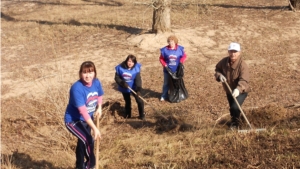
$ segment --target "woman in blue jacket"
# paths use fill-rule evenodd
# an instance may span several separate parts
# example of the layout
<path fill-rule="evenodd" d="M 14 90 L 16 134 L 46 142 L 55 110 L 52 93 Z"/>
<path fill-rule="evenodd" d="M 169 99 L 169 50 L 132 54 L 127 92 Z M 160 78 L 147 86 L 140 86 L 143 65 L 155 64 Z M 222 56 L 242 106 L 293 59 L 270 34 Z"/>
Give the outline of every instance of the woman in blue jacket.
<path fill-rule="evenodd" d="M 141 69 L 141 64 L 136 62 L 138 61 L 134 55 L 128 55 L 125 61 L 122 62 L 122 63 L 115 67 L 116 72 L 115 75 L 115 80 L 118 85 L 118 89 L 122 94 L 125 101 L 125 118 L 131 118 L 131 97 L 130 99 L 131 92 L 129 88 L 129 87 L 134 90 L 137 94 L 137 95 L 133 94 L 138 106 L 139 118 L 140 119 L 144 120 L 145 119 L 144 108 L 144 104 L 143 99 L 139 98 L 142 87 L 142 82 L 140 73 Z"/>
<path fill-rule="evenodd" d="M 93 116 L 101 116 L 101 110 L 95 108 L 102 105 L 102 97 L 104 93 L 102 87 L 101 83 L 97 77 L 96 68 L 93 62 L 87 61 L 81 64 L 79 72 L 79 80 L 74 83 L 71 87 L 70 92 L 69 102 L 67 106 L 64 118 L 65 123 L 67 128 L 72 134 L 78 138 L 76 150 L 76 169 L 94 169 L 95 167 L 96 161 L 94 153 L 94 141 L 101 138 L 100 132 L 96 126 L 93 121 Z M 91 134 L 92 129 L 94 134 L 94 139 Z"/>

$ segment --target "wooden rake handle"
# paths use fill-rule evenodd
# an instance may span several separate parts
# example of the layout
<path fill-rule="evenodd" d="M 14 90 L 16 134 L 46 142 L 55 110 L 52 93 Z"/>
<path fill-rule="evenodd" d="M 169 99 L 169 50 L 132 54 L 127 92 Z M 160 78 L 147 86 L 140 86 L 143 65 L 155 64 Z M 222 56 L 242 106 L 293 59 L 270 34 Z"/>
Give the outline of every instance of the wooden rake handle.
<path fill-rule="evenodd" d="M 238 107 L 242 114 L 242 115 L 246 121 L 250 128 L 251 130 L 252 128 L 252 127 L 247 118 L 240 105 L 235 97 L 233 95 L 233 98 L 235 101 Z M 229 90 L 230 92 L 231 94 L 232 92 L 232 91 L 230 87 L 226 81 L 224 81 L 224 82 Z"/>
<path fill-rule="evenodd" d="M 137 94 L 134 90 L 129 87 L 128 88 L 128 89 L 141 99 L 146 103 L 149 104 L 147 101 Z"/>
<path fill-rule="evenodd" d="M 166 120 L 168 120 L 168 118 L 167 118 L 156 110 L 153 106 L 140 96 L 132 89 L 129 87 L 128 88 L 129 90 L 141 99 L 151 107 L 155 112 L 161 116 Z"/>
<path fill-rule="evenodd" d="M 99 139 L 97 140 L 96 141 L 96 169 L 98 169 L 99 165 L 99 147 L 100 139 Z M 99 122 L 100 116 L 102 113 L 102 106 L 99 106 L 98 109 L 100 109 L 100 115 L 98 114 L 96 121 L 96 126 L 99 131 L 99 124 L 100 126 Z"/>

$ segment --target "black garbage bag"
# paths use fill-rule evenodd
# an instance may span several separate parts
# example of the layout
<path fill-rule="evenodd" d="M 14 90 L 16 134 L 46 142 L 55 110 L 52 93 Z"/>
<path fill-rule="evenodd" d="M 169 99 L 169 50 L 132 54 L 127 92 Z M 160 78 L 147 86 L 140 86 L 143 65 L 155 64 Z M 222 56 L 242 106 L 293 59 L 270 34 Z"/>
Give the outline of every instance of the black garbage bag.
<path fill-rule="evenodd" d="M 177 103 L 182 101 L 188 98 L 188 93 L 185 87 L 184 81 L 183 80 L 184 72 L 184 68 L 183 64 L 180 63 L 178 67 L 176 72 L 174 73 L 168 70 L 169 75 L 169 93 L 168 97 L 170 102 L 173 103 Z"/>

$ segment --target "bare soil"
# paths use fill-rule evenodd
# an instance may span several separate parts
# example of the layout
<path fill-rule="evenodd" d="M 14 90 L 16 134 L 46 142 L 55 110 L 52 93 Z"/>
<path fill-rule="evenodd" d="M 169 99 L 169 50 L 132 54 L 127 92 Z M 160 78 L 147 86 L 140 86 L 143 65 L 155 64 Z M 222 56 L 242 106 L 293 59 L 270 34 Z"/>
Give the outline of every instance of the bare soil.
<path fill-rule="evenodd" d="M 300 168 L 300 108 L 300 70 L 300 21 L 299 12 L 291 12 L 286 1 L 272 0 L 251 1 L 228 0 L 204 1 L 186 0 L 180 1 L 172 0 L 172 32 L 158 35 L 150 33 L 152 21 L 152 8 L 148 1 L 138 1 L 122 0 L 116 1 L 94 0 L 39 0 L 35 1 L 15 0 L 1 2 L 1 168 L 30 168 L 69 169 L 74 168 L 76 140 L 64 127 L 63 118 L 68 99 L 68 91 L 72 83 L 78 79 L 78 68 L 83 61 L 90 60 L 96 64 L 98 76 L 102 83 L 105 92 L 104 99 L 103 115 L 100 122 L 102 135 L 100 146 L 100 168 L 263 168 Z M 256 128 L 266 128 L 267 132 L 242 134 L 228 130 L 229 114 L 226 97 L 221 85 L 214 78 L 214 68 L 217 62 L 227 55 L 227 46 L 233 41 L 242 44 L 242 56 L 250 68 L 251 78 L 251 91 L 242 107 L 251 124 Z M 179 44 L 184 46 L 188 57 L 185 66 L 184 82 L 191 97 L 180 103 L 159 102 L 163 79 L 162 68 L 158 60 L 160 48 L 166 45 L 166 38 L 174 33 L 179 39 Z M 133 119 L 123 119 L 124 102 L 121 95 L 116 89 L 114 78 L 114 67 L 123 61 L 128 54 L 135 54 L 142 65 L 143 97 L 149 103 L 145 105 L 146 121 L 139 120 L 136 105 L 133 98 Z M 242 129 L 248 129 L 247 123 L 243 122 Z M 163 116 L 170 118 L 166 120 Z"/>

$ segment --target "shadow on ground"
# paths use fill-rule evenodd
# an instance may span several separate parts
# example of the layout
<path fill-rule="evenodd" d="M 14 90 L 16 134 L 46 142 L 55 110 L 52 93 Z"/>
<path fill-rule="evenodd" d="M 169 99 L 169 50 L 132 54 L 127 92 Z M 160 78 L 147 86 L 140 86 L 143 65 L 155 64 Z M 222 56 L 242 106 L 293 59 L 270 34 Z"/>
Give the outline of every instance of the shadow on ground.
<path fill-rule="evenodd" d="M 233 5 L 217 4 L 213 5 L 210 6 L 215 6 L 225 8 L 232 8 L 247 9 L 252 9 L 263 10 L 267 9 L 274 10 L 279 10 L 288 9 L 288 6 L 249 6 Z"/>
<path fill-rule="evenodd" d="M 59 1 L 54 2 L 44 1 L 46 2 L 40 1 L 16 1 L 6 0 L 2 0 L 2 2 L 8 1 L 12 4 L 29 3 L 33 3 L 41 5 L 52 5 L 69 6 L 82 6 L 91 5 L 108 6 L 122 6 L 123 4 L 123 3 L 111 0 L 107 0 L 106 2 L 98 2 L 95 0 L 82 0 L 83 2 L 87 2 L 90 4 L 75 4 L 67 3 L 63 3 Z"/>
<path fill-rule="evenodd" d="M 12 155 L 2 154 L 1 163 L 2 164 L 8 163 L 5 161 L 7 160 L 11 162 L 8 162 L 17 168 L 24 169 L 32 168 L 30 169 L 65 169 L 67 168 L 57 167 L 56 167 L 51 163 L 45 160 L 37 161 L 33 160 L 30 156 L 30 155 L 23 153 L 19 153 L 18 151 L 14 151 Z"/>
<path fill-rule="evenodd" d="M 114 29 L 126 32 L 132 34 L 139 34 L 143 32 L 143 29 L 127 26 L 122 25 L 108 24 L 103 24 L 84 22 L 80 22 L 76 20 L 72 19 L 67 22 L 57 22 L 42 20 L 21 20 L 17 19 L 5 14 L 6 13 L 1 12 L 1 18 L 5 19 L 6 21 L 17 22 L 35 22 L 41 25 L 59 25 L 78 26 L 91 26 L 95 27 L 104 28 Z"/>

